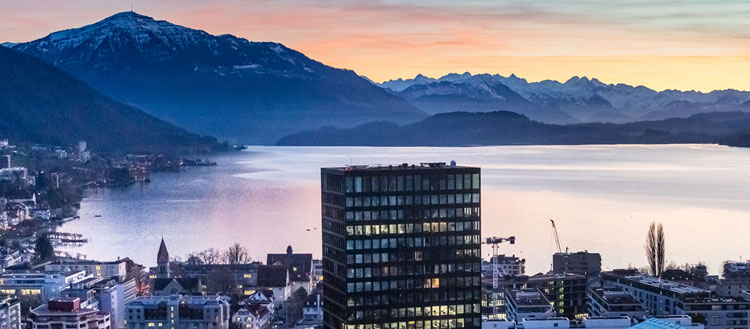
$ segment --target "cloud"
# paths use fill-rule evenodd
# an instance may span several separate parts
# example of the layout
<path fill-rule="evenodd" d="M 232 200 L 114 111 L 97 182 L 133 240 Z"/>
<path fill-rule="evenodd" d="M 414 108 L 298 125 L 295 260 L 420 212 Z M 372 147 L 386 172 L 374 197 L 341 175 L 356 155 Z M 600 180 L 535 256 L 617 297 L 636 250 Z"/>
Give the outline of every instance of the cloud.
<path fill-rule="evenodd" d="M 661 1 L 631 0 L 464 0 L 460 1 L 432 0 L 399 1 L 393 0 L 217 0 L 208 2 L 200 0 L 163 0 L 156 2 L 136 1 L 135 8 L 141 13 L 217 34 L 229 33 L 252 40 L 281 42 L 329 65 L 349 68 L 378 80 L 416 74 L 415 69 L 436 73 L 449 71 L 502 72 L 527 71 L 536 76 L 529 63 L 538 62 L 547 65 L 567 65 L 589 61 L 611 65 L 573 65 L 567 68 L 551 66 L 553 72 L 568 72 L 572 75 L 605 75 L 609 72 L 622 72 L 623 58 L 640 67 L 631 74 L 643 74 L 628 81 L 637 79 L 658 88 L 657 79 L 644 73 L 641 68 L 651 67 L 657 71 L 670 64 L 663 58 L 691 58 L 680 63 L 700 64 L 696 58 L 727 58 L 739 65 L 748 64 L 740 61 L 750 54 L 750 6 L 742 1 L 665 0 Z M 121 3 L 93 0 L 21 2 L 5 3 L 0 16 L 0 41 L 23 41 L 43 36 L 52 31 L 84 25 L 126 9 Z M 725 61 L 705 60 L 706 65 L 716 65 L 716 70 L 724 70 Z M 700 71 L 711 69 L 701 65 Z"/>

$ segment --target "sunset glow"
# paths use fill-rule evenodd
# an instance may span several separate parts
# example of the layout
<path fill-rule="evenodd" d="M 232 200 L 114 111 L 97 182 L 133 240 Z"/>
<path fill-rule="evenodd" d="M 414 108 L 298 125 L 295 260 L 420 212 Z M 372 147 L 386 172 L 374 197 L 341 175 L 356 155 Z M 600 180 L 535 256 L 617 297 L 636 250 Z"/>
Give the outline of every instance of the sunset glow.
<path fill-rule="evenodd" d="M 213 34 L 231 34 L 256 41 L 274 41 L 282 43 L 328 65 L 351 69 L 376 81 L 398 78 L 410 78 L 419 73 L 435 77 L 452 72 L 514 74 L 532 81 L 547 79 L 564 80 L 574 76 L 596 77 L 604 82 L 643 85 L 656 89 L 707 90 L 732 88 L 750 90 L 750 43 L 748 11 L 738 0 L 713 3 L 702 1 L 661 1 L 657 3 L 641 1 L 538 1 L 531 3 L 512 1 L 414 1 L 404 5 L 393 1 L 341 1 L 333 0 L 299 1 L 295 0 L 255 1 L 223 0 L 210 2 L 169 0 L 156 2 L 133 1 L 135 12 L 182 25 L 202 29 Z M 130 9 L 130 2 L 81 0 L 73 7 L 70 2 L 44 1 L 17 3 L 3 0 L 3 12 L 0 16 L 0 41 L 22 42 L 42 37 L 50 32 L 89 24 L 118 12 Z"/>

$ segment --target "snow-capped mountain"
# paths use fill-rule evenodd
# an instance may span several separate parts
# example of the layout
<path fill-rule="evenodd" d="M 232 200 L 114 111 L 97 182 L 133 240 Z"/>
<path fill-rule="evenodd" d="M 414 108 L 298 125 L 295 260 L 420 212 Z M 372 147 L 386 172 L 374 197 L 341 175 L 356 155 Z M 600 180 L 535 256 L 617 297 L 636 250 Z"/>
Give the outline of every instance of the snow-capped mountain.
<path fill-rule="evenodd" d="M 473 75 L 467 72 L 462 74 L 449 74 L 437 79 L 419 75 L 413 79 L 398 79 L 385 82 L 379 85 L 405 98 L 416 106 L 429 113 L 435 113 L 474 109 L 476 111 L 510 110 L 524 114 L 535 120 L 557 123 L 566 123 L 572 120 L 580 122 L 626 122 L 644 119 L 661 119 L 673 117 L 687 117 L 695 113 L 720 111 L 750 111 L 750 92 L 731 90 L 723 90 L 706 93 L 687 91 L 667 90 L 660 92 L 641 86 L 632 86 L 624 84 L 605 84 L 598 80 L 585 77 L 574 77 L 563 83 L 551 80 L 530 83 L 526 80 L 513 75 L 507 76 L 483 74 Z M 442 103 L 443 106 L 437 106 L 430 100 L 451 99 L 453 104 Z M 560 116 L 561 113 L 568 116 L 568 120 Z"/>
<path fill-rule="evenodd" d="M 329 67 L 281 44 L 272 42 L 255 42 L 229 35 L 211 35 L 204 31 L 192 29 L 131 12 L 122 12 L 87 26 L 52 33 L 44 38 L 13 46 L 15 50 L 36 56 L 65 70 L 102 92 L 116 99 L 138 106 L 161 118 L 197 132 L 208 133 L 245 142 L 269 143 L 290 132 L 328 125 L 349 126 L 368 121 L 385 119 L 406 122 L 424 117 L 423 113 L 403 100 L 361 78 L 351 71 Z"/>

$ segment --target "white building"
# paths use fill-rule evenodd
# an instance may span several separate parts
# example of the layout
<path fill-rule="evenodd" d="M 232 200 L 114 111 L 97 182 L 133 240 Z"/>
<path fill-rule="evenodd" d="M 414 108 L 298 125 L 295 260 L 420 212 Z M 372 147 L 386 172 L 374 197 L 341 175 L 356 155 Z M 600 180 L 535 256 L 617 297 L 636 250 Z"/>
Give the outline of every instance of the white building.
<path fill-rule="evenodd" d="M 232 323 L 236 324 L 239 328 L 254 329 L 258 329 L 267 328 L 269 324 L 271 314 L 272 314 L 271 310 L 265 305 L 258 304 L 242 305 L 232 316 Z"/>
<path fill-rule="evenodd" d="M 126 308 L 128 329 L 152 329 L 156 328 L 183 329 L 229 329 L 229 303 L 224 299 L 217 296 L 174 296 L 142 296 L 129 303 Z"/>
<path fill-rule="evenodd" d="M 510 276 L 519 275 L 525 274 L 525 260 L 513 255 L 514 256 L 498 255 L 496 259 L 497 259 L 497 265 L 500 275 L 506 276 Z M 492 273 L 493 269 L 493 264 L 492 262 L 495 257 L 491 257 L 490 262 L 482 262 L 482 268 L 483 272 L 488 273 Z"/>
<path fill-rule="evenodd" d="M 601 273 L 604 287 L 614 287 L 619 288 L 632 295 L 642 304 L 649 314 L 654 316 L 687 315 L 699 322 L 704 323 L 706 328 L 715 329 L 725 329 L 750 328 L 750 302 L 742 298 L 719 298 L 714 296 L 711 291 L 691 286 L 640 274 L 627 270 L 617 270 L 619 271 L 605 272 Z"/>
<path fill-rule="evenodd" d="M 85 271 L 74 271 L 72 272 L 59 273 L 51 272 L 31 272 L 5 273 L 0 276 L 0 294 L 17 297 L 26 296 L 38 296 L 43 300 L 48 300 L 59 296 L 60 292 L 71 284 L 75 283 L 90 277 L 86 275 Z"/>
<path fill-rule="evenodd" d="M 520 324 L 524 320 L 546 319 L 555 317 L 555 312 L 551 305 L 550 301 L 537 289 L 514 289 L 505 291 L 506 318 Z"/>
<path fill-rule="evenodd" d="M 7 329 L 20 329 L 24 328 L 21 323 L 21 313 L 20 302 L 16 299 L 11 298 L 6 296 L 0 299 L 0 328 Z"/>
<path fill-rule="evenodd" d="M 102 262 L 90 260 L 74 259 L 64 259 L 64 258 L 45 265 L 45 271 L 58 272 L 80 271 L 82 270 L 94 277 L 107 278 L 115 277 L 121 281 L 125 279 L 127 275 L 127 263 L 125 259 L 122 259 L 114 261 Z"/>
<path fill-rule="evenodd" d="M 29 316 L 29 320 L 32 329 L 67 328 L 104 329 L 111 329 L 110 317 L 108 313 L 100 311 L 96 309 L 89 309 L 81 308 L 80 301 L 78 298 L 55 298 L 48 301 L 47 305 L 42 305 L 32 310 Z"/>

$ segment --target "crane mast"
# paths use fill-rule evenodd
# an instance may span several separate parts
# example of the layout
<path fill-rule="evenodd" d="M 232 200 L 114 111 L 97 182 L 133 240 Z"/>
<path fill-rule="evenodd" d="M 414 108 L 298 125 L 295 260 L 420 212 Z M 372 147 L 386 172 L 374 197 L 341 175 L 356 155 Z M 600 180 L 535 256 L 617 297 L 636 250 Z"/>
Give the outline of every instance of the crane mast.
<path fill-rule="evenodd" d="M 493 292 L 492 296 L 493 306 L 493 315 L 496 315 L 498 312 L 498 302 L 499 298 L 498 294 L 499 284 L 499 277 L 500 273 L 498 266 L 499 244 L 507 241 L 511 244 L 515 244 L 515 236 L 505 238 L 503 237 L 488 237 L 485 242 L 485 244 L 490 244 L 492 247 L 492 257 L 491 261 L 492 265 L 493 281 Z"/>

